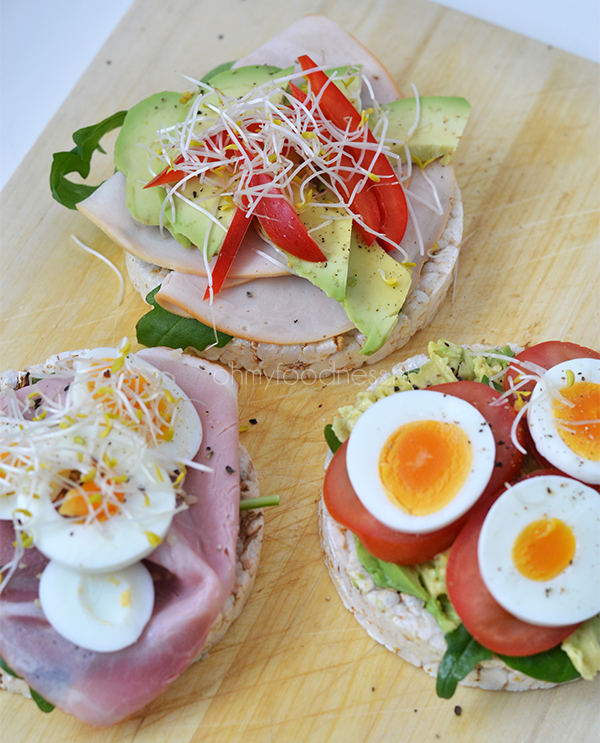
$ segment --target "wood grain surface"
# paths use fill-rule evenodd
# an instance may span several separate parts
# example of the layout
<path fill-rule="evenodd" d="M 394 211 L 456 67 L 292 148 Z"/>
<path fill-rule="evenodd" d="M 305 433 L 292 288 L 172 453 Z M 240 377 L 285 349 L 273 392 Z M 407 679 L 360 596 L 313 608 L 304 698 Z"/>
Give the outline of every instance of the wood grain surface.
<path fill-rule="evenodd" d="M 0 696 L 0 732 L 5 743 L 131 743 L 203 741 L 209 743 L 441 741 L 462 743 L 599 741 L 599 682 L 576 683 L 548 691 L 515 694 L 459 688 L 453 700 L 437 699 L 433 680 L 372 641 L 341 604 L 320 556 L 316 518 L 325 451 L 322 430 L 333 414 L 390 363 L 424 350 L 429 339 L 443 337 L 459 342 L 528 343 L 560 338 L 599 348 L 600 308 L 598 65 L 422 0 L 137 0 L 1 193 L 1 368 L 21 368 L 62 350 L 113 344 L 134 333 L 135 320 L 147 309 L 127 281 L 123 303 L 117 306 L 118 282 L 110 268 L 75 245 L 72 234 L 124 269 L 122 252 L 80 215 L 52 202 L 48 182 L 52 151 L 71 149 L 71 133 L 158 91 L 186 89 L 182 74 L 199 76 L 217 64 L 244 55 L 305 13 L 319 12 L 338 22 L 376 53 L 402 88 L 415 84 L 421 94 L 463 95 L 474 108 L 455 163 L 465 205 L 465 242 L 454 287 L 431 326 L 417 334 L 400 354 L 347 378 L 278 382 L 240 373 L 240 421 L 257 420 L 242 437 L 257 466 L 264 494 L 280 494 L 282 506 L 269 510 L 261 569 L 247 608 L 206 662 L 190 668 L 166 693 L 132 719 L 107 730 L 93 730 L 58 711 L 43 716 L 28 700 L 3 692 Z M 99 179 L 111 174 L 111 159 L 98 157 L 92 176 Z"/>

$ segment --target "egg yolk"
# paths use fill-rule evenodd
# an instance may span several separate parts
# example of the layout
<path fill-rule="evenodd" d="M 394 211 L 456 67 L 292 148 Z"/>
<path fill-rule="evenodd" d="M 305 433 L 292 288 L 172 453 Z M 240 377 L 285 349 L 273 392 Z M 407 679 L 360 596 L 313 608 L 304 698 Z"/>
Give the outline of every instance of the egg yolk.
<path fill-rule="evenodd" d="M 588 382 L 576 382 L 571 385 L 561 389 L 560 393 L 570 404 L 555 401 L 553 405 L 554 416 L 558 423 L 557 430 L 564 443 L 576 454 L 585 459 L 593 461 L 600 461 L 600 384 Z"/>
<path fill-rule="evenodd" d="M 168 390 L 163 388 L 158 392 L 151 389 L 151 383 L 140 373 L 129 374 L 122 368 L 115 372 L 111 371 L 111 360 L 103 360 L 102 365 L 96 364 L 92 367 L 96 373 L 94 380 L 88 382 L 88 388 L 94 399 L 100 401 L 110 417 L 118 417 L 124 424 L 133 426 L 138 432 L 145 433 L 148 442 L 152 439 L 150 432 L 144 428 L 143 424 L 149 417 L 158 441 L 170 441 L 173 437 L 173 419 L 176 401 Z M 121 378 L 116 386 L 124 393 L 128 400 L 127 406 L 116 396 L 114 387 L 107 385 L 107 380 L 118 374 Z"/>
<path fill-rule="evenodd" d="M 423 516 L 435 513 L 452 501 L 462 487 L 469 473 L 473 458 L 471 445 L 467 434 L 457 425 L 438 421 L 426 420 L 407 423 L 395 431 L 387 441 L 380 455 L 379 470 L 381 481 L 390 500 L 410 515 Z"/>
<path fill-rule="evenodd" d="M 515 566 L 523 576 L 531 580 L 540 581 L 547 581 L 559 575 L 571 562 L 575 554 L 576 542 L 574 534 L 571 528 L 561 520 L 556 518 L 544 518 L 532 522 L 525 527 L 517 537 L 513 545 L 512 558 Z"/>
<path fill-rule="evenodd" d="M 98 522 L 104 522 L 121 510 L 117 504 L 125 500 L 125 493 L 117 491 L 113 492 L 114 499 L 118 503 L 112 502 L 105 497 L 97 484 L 93 481 L 88 481 L 81 484 L 81 490 L 74 488 L 70 489 L 66 494 L 63 501 L 58 510 L 61 515 L 69 517 L 86 517 L 93 513 Z"/>

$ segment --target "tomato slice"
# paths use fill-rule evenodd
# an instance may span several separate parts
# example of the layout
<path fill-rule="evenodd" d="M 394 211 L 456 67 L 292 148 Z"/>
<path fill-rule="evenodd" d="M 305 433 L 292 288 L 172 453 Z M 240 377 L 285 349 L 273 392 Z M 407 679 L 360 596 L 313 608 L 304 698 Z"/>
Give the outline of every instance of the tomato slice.
<path fill-rule="evenodd" d="M 562 362 L 584 357 L 596 359 L 600 359 L 600 353 L 592 349 L 569 342 L 555 341 L 546 341 L 528 348 L 516 355 L 515 361 L 533 363 L 547 370 Z M 523 371 L 517 364 L 511 363 L 508 368 L 504 380 L 504 391 L 508 390 Z M 531 392 L 535 386 L 535 381 L 531 381 L 522 387 L 522 391 Z"/>
<path fill-rule="evenodd" d="M 483 646 L 498 654 L 519 657 L 539 653 L 555 647 L 573 632 L 580 624 L 557 627 L 546 627 L 529 624 L 517 619 L 498 604 L 487 589 L 480 573 L 477 553 L 479 534 L 488 509 L 484 506 L 479 508 L 460 533 L 450 551 L 446 572 L 446 578 L 448 597 L 467 630 Z M 540 471 L 531 476 L 549 473 Z"/>
<path fill-rule="evenodd" d="M 379 559 L 403 565 L 411 565 L 426 561 L 450 547 L 478 504 L 452 524 L 434 532 L 416 535 L 399 532 L 384 525 L 369 512 L 358 498 L 349 480 L 346 467 L 346 456 L 347 442 L 345 442 L 334 455 L 326 473 L 323 491 L 325 505 L 333 518 L 358 536 L 367 550 Z M 462 381 L 435 386 L 430 389 L 454 395 L 469 402 L 479 410 L 490 424 L 496 443 L 496 465 L 489 483 L 478 502 L 491 505 L 502 484 L 514 480 L 520 471 L 523 457 L 511 441 L 511 429 L 515 414 L 508 404 L 492 405 L 501 395 L 486 385 L 476 382 Z"/>

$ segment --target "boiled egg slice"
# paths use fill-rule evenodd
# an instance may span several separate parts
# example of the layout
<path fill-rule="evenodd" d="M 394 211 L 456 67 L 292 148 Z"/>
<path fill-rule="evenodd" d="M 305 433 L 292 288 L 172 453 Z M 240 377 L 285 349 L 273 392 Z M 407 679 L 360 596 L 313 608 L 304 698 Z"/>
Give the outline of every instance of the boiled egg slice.
<path fill-rule="evenodd" d="M 74 365 L 76 376 L 69 390 L 69 399 L 75 408 L 97 405 L 102 407 L 107 413 L 140 433 L 151 447 L 157 447 L 162 455 L 176 461 L 192 459 L 199 449 L 202 439 L 202 425 L 194 404 L 172 378 L 137 356 L 127 353 L 127 348 L 96 348 L 77 358 Z"/>
<path fill-rule="evenodd" d="M 154 603 L 154 585 L 148 569 L 140 562 L 121 570 L 98 574 L 83 573 L 71 570 L 51 560 L 44 570 L 40 579 L 39 594 L 41 607 L 48 621 L 59 634 L 79 647 L 98 652 L 110 652 L 120 650 L 137 642 L 152 614 Z"/>
<path fill-rule="evenodd" d="M 432 390 L 416 390 L 399 393 L 380 399 L 361 415 L 349 438 L 346 461 L 349 478 L 360 501 L 379 521 L 396 530 L 415 534 L 432 532 L 456 520 L 476 502 L 485 488 L 493 471 L 495 456 L 495 442 L 490 426 L 476 408 L 459 398 Z"/>
<path fill-rule="evenodd" d="M 528 427 L 538 452 L 549 462 L 564 473 L 590 484 L 600 484 L 600 361 L 588 357 L 564 362 L 553 367 L 545 373 L 534 388 L 527 414 Z"/>
<path fill-rule="evenodd" d="M 555 475 L 542 475 L 526 479 L 508 488 L 490 509 L 482 526 L 478 544 L 478 558 L 481 575 L 490 593 L 505 610 L 525 622 L 545 626 L 562 626 L 580 622 L 600 613 L 600 497 L 594 489 L 574 479 Z"/>
<path fill-rule="evenodd" d="M 124 433 L 113 432 L 105 441 L 114 442 L 115 446 L 110 450 L 118 464 L 113 469 L 100 470 L 84 482 L 77 483 L 57 500 L 43 499 L 34 517 L 27 525 L 36 547 L 48 558 L 70 569 L 93 573 L 121 569 L 147 556 L 161 543 L 167 533 L 176 510 L 176 493 L 168 473 L 148 450 L 140 458 L 135 451 L 120 451 L 127 439 Z M 98 462 L 107 457 L 97 456 Z"/>

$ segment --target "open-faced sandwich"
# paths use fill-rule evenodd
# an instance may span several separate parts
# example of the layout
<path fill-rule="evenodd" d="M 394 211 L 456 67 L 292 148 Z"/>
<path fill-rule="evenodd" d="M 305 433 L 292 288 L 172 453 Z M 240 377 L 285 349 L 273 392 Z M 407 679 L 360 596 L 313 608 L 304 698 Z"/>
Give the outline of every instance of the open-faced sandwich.
<path fill-rule="evenodd" d="M 238 438 L 237 384 L 226 370 L 210 362 L 164 348 L 147 349 L 132 355 L 126 342 L 118 349 L 104 348 L 60 354 L 23 372 L 5 372 L 0 378 L 0 566 L 0 650 L 3 688 L 33 696 L 46 712 L 54 705 L 95 727 L 114 724 L 144 707 L 217 642 L 240 613 L 250 593 L 258 567 L 264 523 L 253 464 Z"/>
<path fill-rule="evenodd" d="M 581 677 L 591 680 L 600 669 L 600 353 L 571 343 L 547 342 L 527 348 L 462 347 L 443 341 L 429 344 L 428 354 L 409 359 L 358 396 L 356 403 L 342 408 L 325 435 L 334 454 L 327 468 L 320 510 L 321 543 L 330 575 L 345 605 L 375 640 L 437 678 L 437 694 L 446 698 L 453 694 L 458 682 L 487 689 L 521 690 L 543 688 Z"/>
<path fill-rule="evenodd" d="M 302 18 L 255 52 L 193 81 L 188 92 L 160 92 L 97 125 L 75 133 L 76 149 L 55 155 L 51 178 L 52 193 L 62 204 L 79 209 L 125 250 L 131 282 L 154 308 L 138 322 L 138 339 L 142 344 L 190 348 L 212 360 L 281 377 L 291 370 L 336 371 L 379 360 L 404 344 L 411 335 L 430 321 L 450 286 L 462 235 L 462 204 L 451 162 L 467 121 L 471 106 L 461 97 L 420 96 L 417 88 L 404 98 L 386 70 L 370 52 L 331 20 L 316 15 Z M 75 170 L 86 177 L 90 159 L 104 133 L 121 125 L 115 148 L 115 174 L 98 188 L 72 184 L 64 175 Z"/>

